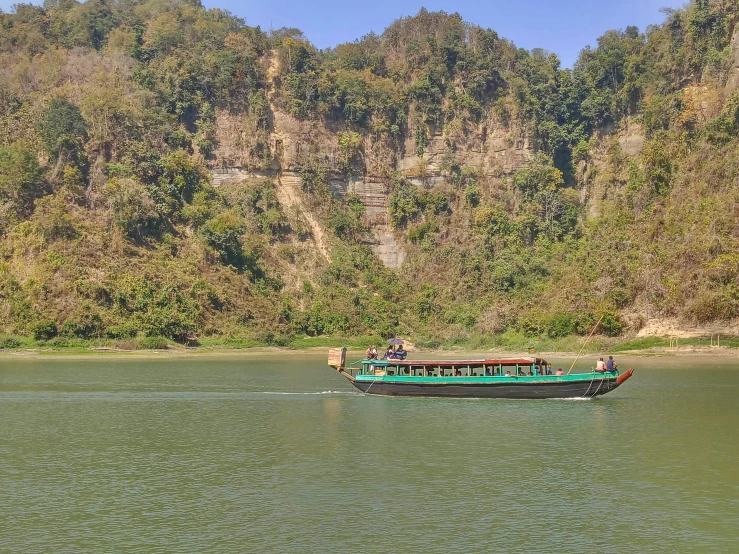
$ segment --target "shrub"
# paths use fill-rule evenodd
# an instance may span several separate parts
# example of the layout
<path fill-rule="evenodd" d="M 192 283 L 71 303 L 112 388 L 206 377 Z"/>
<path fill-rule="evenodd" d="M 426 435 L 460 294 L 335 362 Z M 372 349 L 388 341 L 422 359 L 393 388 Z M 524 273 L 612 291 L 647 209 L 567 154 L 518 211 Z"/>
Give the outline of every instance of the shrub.
<path fill-rule="evenodd" d="M 624 325 L 617 314 L 609 312 L 606 312 L 603 316 L 600 326 L 605 335 L 611 337 L 615 337 L 620 335 L 623 329 Z"/>
<path fill-rule="evenodd" d="M 148 337 L 141 337 L 136 340 L 136 345 L 138 349 L 147 350 L 153 350 L 168 349 L 168 340 L 160 336 L 150 336 Z"/>
<path fill-rule="evenodd" d="M 21 347 L 22 344 L 21 341 L 14 337 L 10 336 L 0 337 L 0 349 L 15 349 Z"/>
<path fill-rule="evenodd" d="M 106 337 L 116 339 L 122 339 L 131 338 L 135 337 L 137 333 L 137 329 L 135 325 L 129 322 L 124 324 L 108 326 L 105 330 L 104 333 Z"/>
<path fill-rule="evenodd" d="M 146 188 L 132 179 L 120 178 L 111 178 L 104 188 L 104 195 L 115 222 L 130 239 L 139 240 L 144 238 L 155 228 L 157 220 L 157 214 L 155 210 L 154 202 L 149 195 Z"/>
<path fill-rule="evenodd" d="M 568 313 L 554 315 L 554 316 L 545 323 L 547 334 L 552 338 L 559 338 L 575 334 L 576 326 L 575 315 Z"/>
<path fill-rule="evenodd" d="M 47 341 L 57 336 L 58 332 L 56 322 L 52 320 L 40 320 L 32 325 L 30 330 L 35 340 L 40 341 Z"/>

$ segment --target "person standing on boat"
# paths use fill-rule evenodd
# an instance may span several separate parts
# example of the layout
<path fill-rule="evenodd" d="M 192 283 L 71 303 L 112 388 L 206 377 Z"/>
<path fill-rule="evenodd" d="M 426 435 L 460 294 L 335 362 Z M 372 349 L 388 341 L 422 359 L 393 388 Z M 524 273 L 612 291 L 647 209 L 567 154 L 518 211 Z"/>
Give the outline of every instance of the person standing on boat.
<path fill-rule="evenodd" d="M 610 372 L 612 372 L 616 370 L 616 364 L 613 358 L 613 356 L 609 356 L 609 358 L 606 363 L 606 370 Z"/>
<path fill-rule="evenodd" d="M 605 363 L 603 358 L 601 357 L 597 362 L 595 371 L 598 372 L 605 372 L 606 370 L 606 363 Z"/>
<path fill-rule="evenodd" d="M 550 363 L 548 363 L 546 367 L 546 375 L 552 375 L 552 364 Z"/>

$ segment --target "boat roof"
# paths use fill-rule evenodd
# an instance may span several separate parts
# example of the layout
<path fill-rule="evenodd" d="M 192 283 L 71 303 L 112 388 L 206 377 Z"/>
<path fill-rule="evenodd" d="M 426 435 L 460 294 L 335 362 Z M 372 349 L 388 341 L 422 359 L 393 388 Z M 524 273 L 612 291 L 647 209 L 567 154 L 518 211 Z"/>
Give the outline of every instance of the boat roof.
<path fill-rule="evenodd" d="M 397 366 L 440 366 L 469 365 L 517 365 L 546 364 L 546 360 L 534 357 L 521 357 L 519 358 L 476 359 L 464 360 L 397 360 L 393 359 L 383 360 L 364 360 L 363 363 L 370 363 L 378 365 L 385 365 L 389 364 Z"/>

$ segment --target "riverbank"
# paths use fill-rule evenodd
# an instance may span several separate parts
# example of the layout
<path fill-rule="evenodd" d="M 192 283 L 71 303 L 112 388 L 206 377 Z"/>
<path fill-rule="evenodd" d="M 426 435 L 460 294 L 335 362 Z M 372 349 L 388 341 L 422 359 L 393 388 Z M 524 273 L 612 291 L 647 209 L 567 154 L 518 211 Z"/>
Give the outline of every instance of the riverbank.
<path fill-rule="evenodd" d="M 145 342 L 142 347 L 134 341 L 82 341 L 78 340 L 64 344 L 25 339 L 14 347 L 0 348 L 0 358 L 86 358 L 95 357 L 142 358 L 214 356 L 285 355 L 320 354 L 330 347 L 348 346 L 352 359 L 361 357 L 368 343 L 383 344 L 380 339 L 369 337 L 354 338 L 309 337 L 293 340 L 282 345 L 270 345 L 251 340 L 219 339 L 203 339 L 195 345 L 187 346 L 162 339 Z M 675 343 L 675 339 L 654 337 L 621 341 L 598 336 L 586 344 L 584 337 L 567 337 L 562 339 L 531 340 L 525 343 L 513 344 L 492 340 L 485 342 L 478 340 L 429 347 L 421 340 L 419 345 L 407 340 L 406 346 L 412 358 L 445 357 L 482 357 L 494 355 L 500 357 L 519 356 L 523 353 L 544 357 L 570 358 L 606 355 L 651 356 L 667 357 L 682 356 L 739 357 L 739 337 L 725 337 L 718 346 L 716 339 L 704 338 L 682 339 Z"/>

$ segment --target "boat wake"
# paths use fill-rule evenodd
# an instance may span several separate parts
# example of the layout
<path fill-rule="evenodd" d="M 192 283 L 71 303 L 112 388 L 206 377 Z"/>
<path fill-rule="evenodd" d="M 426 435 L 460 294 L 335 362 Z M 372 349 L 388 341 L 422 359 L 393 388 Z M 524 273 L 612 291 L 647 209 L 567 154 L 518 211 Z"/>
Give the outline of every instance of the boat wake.
<path fill-rule="evenodd" d="M 282 391 L 259 391 L 255 392 L 256 394 L 277 395 L 325 395 L 329 394 L 336 395 L 345 395 L 358 396 L 363 394 L 349 390 L 326 390 L 328 391 L 312 392 Z"/>
<path fill-rule="evenodd" d="M 570 398 L 552 398 L 546 400 L 563 401 L 589 401 L 593 400 L 594 397 L 574 397 Z"/>

